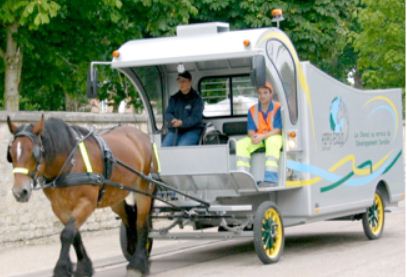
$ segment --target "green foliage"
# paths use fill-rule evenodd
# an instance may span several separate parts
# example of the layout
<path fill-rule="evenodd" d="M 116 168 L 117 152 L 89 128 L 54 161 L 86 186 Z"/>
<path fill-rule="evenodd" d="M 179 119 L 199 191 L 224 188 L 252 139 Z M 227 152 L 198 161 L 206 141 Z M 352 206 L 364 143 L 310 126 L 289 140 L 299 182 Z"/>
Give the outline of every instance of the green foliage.
<path fill-rule="evenodd" d="M 282 8 L 286 20 L 282 22 L 280 27 L 288 34 L 296 47 L 301 60 L 309 60 L 332 75 L 344 81 L 354 62 L 351 53 L 347 53 L 346 58 L 352 58 L 352 62 L 340 67 L 343 61 L 341 58 L 347 46 L 347 24 L 350 20 L 351 12 L 355 6 L 356 0 L 339 0 L 333 1 L 325 0 L 305 1 L 297 0 L 293 1 L 235 0 L 216 1 L 212 0 L 194 0 L 194 5 L 199 9 L 199 14 L 192 19 L 196 22 L 217 21 L 225 21 L 230 23 L 233 29 L 255 28 L 272 26 L 272 21 L 271 10 L 275 8 Z"/>
<path fill-rule="evenodd" d="M 51 18 L 56 16 L 60 7 L 56 1 L 42 0 L 21 0 L 17 1 L 11 0 L 5 0 L 0 7 L 0 25 L 4 26 L 16 23 L 22 26 L 28 26 L 29 29 L 36 29 L 40 26 L 44 24 L 48 24 Z"/>
<path fill-rule="evenodd" d="M 67 106 L 66 99 L 83 103 L 87 101 L 85 91 L 87 71 L 91 60 L 106 60 L 110 54 L 112 47 L 118 43 L 114 38 L 121 39 L 110 35 L 113 30 L 116 11 L 122 2 L 105 0 L 105 4 L 101 6 L 100 1 L 90 1 L 68 0 L 59 2 L 61 6 L 60 12 L 53 22 L 35 31 L 22 30 L 20 34 L 21 42 L 24 46 L 25 59 L 22 80 L 23 89 L 21 95 L 23 99 L 33 99 L 29 101 L 22 101 L 20 106 L 22 110 L 38 105 L 45 110 L 66 110 Z"/>
<path fill-rule="evenodd" d="M 98 99 L 106 99 L 109 103 L 113 105 L 113 110 L 117 111 L 120 102 L 124 99 L 130 98 L 131 100 L 129 104 L 133 106 L 136 112 L 142 112 L 143 108 L 143 104 L 130 80 L 121 73 L 117 71 L 107 67 L 101 67 L 98 73 L 100 77 L 101 82 L 99 84 Z M 157 84 L 154 81 L 153 84 Z"/>
<path fill-rule="evenodd" d="M 361 0 L 365 7 L 359 11 L 358 20 L 362 30 L 355 35 L 354 45 L 358 55 L 358 60 L 357 65 L 362 74 L 362 79 L 364 86 L 369 88 L 390 87 L 405 87 L 405 2 L 402 0 Z"/>
<path fill-rule="evenodd" d="M 230 22 L 232 29 L 256 28 L 273 26 L 270 11 L 274 8 L 282 8 L 286 19 L 280 26 L 290 37 L 296 47 L 301 60 L 309 60 L 325 71 L 339 79 L 346 82 L 348 72 L 354 71 L 356 75 L 362 74 L 364 84 L 368 87 L 404 86 L 404 35 L 404 2 L 400 0 L 375 1 L 371 0 L 316 0 L 312 1 L 292 0 L 288 1 L 278 0 L 182 0 L 176 1 L 154 0 L 2 0 L 0 6 L 0 50 L 5 48 L 5 28 L 8 24 L 17 23 L 20 27 L 16 38 L 24 54 L 24 61 L 21 88 L 20 109 L 63 110 L 72 109 L 67 101 L 86 103 L 86 78 L 90 60 L 110 60 L 112 51 L 128 40 L 149 37 L 173 35 L 177 25 L 190 23 L 216 21 Z M 106 70 L 99 70 L 101 80 L 105 80 L 100 90 L 100 98 L 110 98 L 117 106 L 121 99 L 129 95 L 133 98 L 132 103 L 137 107 L 141 106 L 134 90 L 129 90 L 129 84 L 117 73 Z M 4 89 L 3 78 L 0 78 L 0 95 Z M 0 63 L 0 76 L 4 74 L 4 66 Z M 146 78 L 152 78 L 150 74 L 146 74 Z"/>
<path fill-rule="evenodd" d="M 173 34 L 177 25 L 188 23 L 189 15 L 197 12 L 190 2 L 186 0 L 172 2 L 161 0 L 86 0 L 31 1 L 23 1 L 26 5 L 19 8 L 30 11 L 30 17 L 35 20 L 40 9 L 49 9 L 49 16 L 53 16 L 54 2 L 58 2 L 57 14 L 50 24 L 37 28 L 30 25 L 25 28 L 21 28 L 17 38 L 24 51 L 24 64 L 22 78 L 21 101 L 20 106 L 21 110 L 37 108 L 45 110 L 64 110 L 69 108 L 65 100 L 78 101 L 86 104 L 86 77 L 90 62 L 94 60 L 110 60 L 112 51 L 126 41 L 143 37 L 159 36 Z M 117 90 L 118 94 L 113 100 L 117 104 L 121 101 L 117 98 L 125 95 L 126 88 L 123 82 L 117 81 L 117 74 L 102 72 L 101 80 L 106 80 L 101 90 L 101 98 L 110 97 L 107 91 Z M 15 10 L 19 5 L 12 1 L 7 1 L 8 10 Z M 133 101 L 136 106 L 141 103 L 136 97 Z M 45 16 L 40 15 L 41 22 L 46 22 Z M 4 35 L 0 29 L 0 38 Z M 46 2 L 48 6 L 42 7 Z M 118 87 L 113 88 L 113 84 Z"/>
<path fill-rule="evenodd" d="M 48 24 L 51 18 L 55 17 L 61 7 L 55 1 L 43 0 L 39 0 L 35 1 L 31 0 L 21 0 L 17 1 L 9 0 L 4 0 L 0 5 L 0 58 L 3 58 L 3 62 L 0 67 L 0 75 L 4 76 L 6 58 L 6 34 L 7 26 L 13 25 L 17 31 L 13 38 L 17 40 L 20 49 L 24 47 L 24 41 L 26 41 L 25 37 L 19 34 L 19 29 L 36 30 L 42 25 Z M 3 92 L 4 88 L 4 83 L 3 79 L 0 83 L 0 92 Z M 5 105 L 3 96 L 0 102 L 1 107 Z"/>
<path fill-rule="evenodd" d="M 3 77 L 5 73 L 4 68 L 4 63 L 0 62 L 0 96 L 3 94 L 4 86 L 4 77 Z M 0 97 L 0 104 L 0 109 L 5 106 L 4 103 L 4 97 Z"/>

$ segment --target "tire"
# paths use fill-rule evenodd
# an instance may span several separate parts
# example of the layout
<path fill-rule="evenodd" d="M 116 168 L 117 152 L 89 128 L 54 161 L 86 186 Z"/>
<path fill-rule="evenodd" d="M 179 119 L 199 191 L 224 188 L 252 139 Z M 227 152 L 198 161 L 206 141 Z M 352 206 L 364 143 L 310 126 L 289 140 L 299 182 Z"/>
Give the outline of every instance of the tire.
<path fill-rule="evenodd" d="M 131 258 L 134 253 L 129 253 L 127 249 L 127 233 L 125 225 L 122 223 L 120 227 L 120 244 L 123 255 L 126 259 L 128 261 L 130 261 Z M 151 253 L 153 244 L 153 240 L 152 238 L 148 238 L 146 245 L 147 253 L 147 257 L 149 257 Z"/>
<path fill-rule="evenodd" d="M 362 220 L 363 228 L 364 232 L 368 239 L 373 240 L 380 238 L 382 234 L 384 229 L 385 217 L 385 208 L 383 199 L 382 195 L 377 191 L 374 196 L 373 204 L 367 208 L 366 213 L 363 214 Z"/>
<path fill-rule="evenodd" d="M 284 248 L 284 228 L 280 213 L 274 203 L 270 201 L 266 201 L 261 204 L 257 209 L 254 220 L 253 232 L 254 236 L 254 245 L 257 255 L 264 265 L 265 264 L 275 263 L 279 260 Z"/>

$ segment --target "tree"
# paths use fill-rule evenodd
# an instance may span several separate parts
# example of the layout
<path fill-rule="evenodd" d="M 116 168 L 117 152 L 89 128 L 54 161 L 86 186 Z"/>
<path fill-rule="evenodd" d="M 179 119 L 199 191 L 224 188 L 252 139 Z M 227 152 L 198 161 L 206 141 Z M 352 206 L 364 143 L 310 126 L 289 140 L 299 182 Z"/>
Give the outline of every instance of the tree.
<path fill-rule="evenodd" d="M 126 41 L 138 38 L 174 34 L 176 25 L 188 22 L 190 14 L 194 14 L 196 11 L 189 1 L 170 2 L 162 0 L 149 1 L 145 0 L 90 0 L 86 1 L 74 0 L 57 0 L 60 8 L 52 23 L 32 31 L 25 30 L 20 33 L 26 41 L 24 50 L 27 54 L 24 63 L 24 72 L 22 79 L 21 108 L 31 110 L 35 109 L 56 110 L 77 110 L 77 102 L 86 102 L 86 77 L 90 62 L 94 60 L 110 60 L 112 51 Z M 124 97 L 125 89 L 120 89 L 114 100 L 118 102 Z M 101 96 L 106 98 L 107 92 L 102 90 L 112 88 L 108 83 L 101 90 Z M 100 74 L 105 74 L 108 79 L 118 74 L 105 73 L 101 69 Z"/>
<path fill-rule="evenodd" d="M 321 68 L 342 81 L 346 81 L 347 74 L 351 69 L 355 61 L 347 39 L 348 32 L 347 31 L 349 21 L 356 4 L 356 0 L 340 0 L 334 1 L 326 0 L 304 1 L 298 0 L 286 1 L 278 0 L 274 1 L 254 0 L 227 0 L 223 1 L 205 0 L 193 0 L 193 4 L 199 9 L 199 14 L 191 19 L 195 22 L 218 21 L 225 21 L 230 23 L 233 29 L 255 28 L 272 26 L 271 10 L 275 8 L 282 8 L 284 13 L 286 20 L 281 23 L 281 27 L 290 37 L 297 49 L 299 55 L 302 60 L 309 60 Z M 344 64 L 344 54 L 348 60 Z"/>
<path fill-rule="evenodd" d="M 354 46 L 357 52 L 357 65 L 361 73 L 363 85 L 368 88 L 377 88 L 382 87 L 386 88 L 393 87 L 405 87 L 405 4 L 403 0 L 362 0 L 364 6 L 360 11 L 358 15 L 358 21 L 362 30 L 355 35 Z"/>
<path fill-rule="evenodd" d="M 19 90 L 23 60 L 23 55 L 22 46 L 18 39 L 18 35 L 20 27 L 25 27 L 29 29 L 37 29 L 41 25 L 50 23 L 50 17 L 55 17 L 60 6 L 56 2 L 47 0 L 39 0 L 35 1 L 25 0 L 16 1 L 10 0 L 5 0 L 0 7 L 0 26 L 4 33 L 0 34 L 3 41 L 0 45 L 0 58 L 2 58 L 4 64 L 5 78 L 4 84 L 5 86 L 4 92 L 6 109 L 12 111 L 17 111 L 19 106 Z"/>

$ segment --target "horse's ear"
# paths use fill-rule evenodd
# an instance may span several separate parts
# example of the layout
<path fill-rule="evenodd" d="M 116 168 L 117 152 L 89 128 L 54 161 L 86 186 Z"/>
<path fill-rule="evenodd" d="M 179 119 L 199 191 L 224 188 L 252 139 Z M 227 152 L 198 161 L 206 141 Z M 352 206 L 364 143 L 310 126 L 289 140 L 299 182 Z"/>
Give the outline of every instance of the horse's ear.
<path fill-rule="evenodd" d="M 14 134 L 13 135 L 15 134 L 17 130 L 17 126 L 13 123 L 11 121 L 10 116 L 7 116 L 7 122 L 10 133 Z"/>
<path fill-rule="evenodd" d="M 44 115 L 42 114 L 40 121 L 36 123 L 33 127 L 33 129 L 32 129 L 34 134 L 36 135 L 40 135 L 42 133 L 44 126 Z"/>

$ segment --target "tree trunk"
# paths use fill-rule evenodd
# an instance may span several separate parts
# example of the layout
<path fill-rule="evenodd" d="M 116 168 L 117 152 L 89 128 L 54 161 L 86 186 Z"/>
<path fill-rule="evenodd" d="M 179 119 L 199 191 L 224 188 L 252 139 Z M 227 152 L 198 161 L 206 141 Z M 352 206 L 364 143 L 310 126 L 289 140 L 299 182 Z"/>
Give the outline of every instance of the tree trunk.
<path fill-rule="evenodd" d="M 5 65 L 5 88 L 4 92 L 5 102 L 5 107 L 7 111 L 19 111 L 19 87 L 21 78 L 22 64 L 23 55 L 20 46 L 19 48 L 16 41 L 13 36 L 18 32 L 18 24 L 15 23 L 6 27 L 7 31 L 7 43 L 5 55 L 4 59 Z"/>

